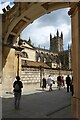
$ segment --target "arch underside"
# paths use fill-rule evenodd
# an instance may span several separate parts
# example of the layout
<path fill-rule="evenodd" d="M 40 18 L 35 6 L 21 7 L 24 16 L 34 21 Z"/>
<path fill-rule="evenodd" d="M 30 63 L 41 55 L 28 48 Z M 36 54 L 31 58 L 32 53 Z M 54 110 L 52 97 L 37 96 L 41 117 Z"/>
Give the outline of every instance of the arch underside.
<path fill-rule="evenodd" d="M 3 37 L 4 43 L 6 43 L 13 44 L 13 43 L 20 34 L 24 29 L 25 28 L 30 24 L 36 19 L 45 14 L 47 14 L 54 10 L 60 9 L 61 8 L 65 8 L 73 6 L 73 4 L 75 4 L 74 2 L 70 3 L 72 2 L 20 2 L 18 3 L 19 2 L 15 3 L 14 7 L 8 11 L 4 14 L 3 13 L 3 17 L 2 21 L 3 19 L 2 25 L 3 29 L 2 34 L 3 32 Z M 5 24 L 5 28 L 4 30 L 4 26 Z"/>

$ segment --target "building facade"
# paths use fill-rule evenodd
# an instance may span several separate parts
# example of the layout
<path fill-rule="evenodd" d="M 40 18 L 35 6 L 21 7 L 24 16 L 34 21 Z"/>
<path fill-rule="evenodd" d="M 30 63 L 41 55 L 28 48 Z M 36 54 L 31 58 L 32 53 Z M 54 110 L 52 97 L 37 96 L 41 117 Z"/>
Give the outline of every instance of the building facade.
<path fill-rule="evenodd" d="M 28 63 L 23 61 L 39 62 L 37 63 L 41 62 L 46 64 L 50 67 L 52 68 L 56 68 L 57 70 L 57 68 L 64 69 L 71 69 L 71 62 L 72 64 L 71 60 L 72 62 L 71 57 L 71 47 L 70 49 L 68 45 L 68 50 L 64 50 L 63 45 L 63 35 L 62 31 L 60 37 L 59 35 L 59 31 L 57 30 L 56 36 L 55 34 L 53 38 L 51 34 L 50 35 L 50 49 L 48 50 L 49 49 L 45 49 L 38 47 L 36 47 L 32 45 L 32 40 L 31 42 L 30 37 L 28 41 L 24 40 L 18 38 L 16 42 L 15 46 L 19 46 L 23 48 L 22 52 L 21 50 L 21 55 L 22 63 Z"/>

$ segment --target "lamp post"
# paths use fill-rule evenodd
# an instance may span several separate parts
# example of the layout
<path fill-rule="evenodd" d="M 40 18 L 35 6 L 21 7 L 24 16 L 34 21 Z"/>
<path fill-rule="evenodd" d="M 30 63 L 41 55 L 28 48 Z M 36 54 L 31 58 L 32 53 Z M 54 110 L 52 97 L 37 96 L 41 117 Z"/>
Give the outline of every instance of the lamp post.
<path fill-rule="evenodd" d="M 17 64 L 17 76 L 19 76 L 19 63 L 20 65 L 19 60 L 20 62 L 19 57 L 21 53 L 21 52 L 24 48 L 21 47 L 22 43 L 22 41 L 20 39 L 20 34 L 19 36 L 18 46 L 17 49 L 18 50 L 17 57 L 17 61 L 18 59 Z"/>
<path fill-rule="evenodd" d="M 19 74 L 20 70 L 19 72 L 20 66 L 19 68 L 20 64 L 20 59 L 21 51 L 25 48 L 19 47 L 15 47 L 17 58 L 17 76 L 19 76 Z"/>
<path fill-rule="evenodd" d="M 59 71 L 59 75 L 61 74 L 61 70 L 60 72 L 61 67 L 61 63 L 59 53 L 58 55 L 57 62 Z"/>
<path fill-rule="evenodd" d="M 45 60 L 44 62 L 45 58 L 44 60 L 45 52 L 45 47 L 44 45 L 44 49 L 43 60 L 43 77 L 44 75 L 44 64 Z"/>
<path fill-rule="evenodd" d="M 19 54 L 17 54 L 17 61 L 18 59 L 17 64 L 17 76 L 19 76 Z"/>
<path fill-rule="evenodd" d="M 42 87 L 42 66 L 41 65 L 39 66 L 40 70 L 40 87 Z"/>

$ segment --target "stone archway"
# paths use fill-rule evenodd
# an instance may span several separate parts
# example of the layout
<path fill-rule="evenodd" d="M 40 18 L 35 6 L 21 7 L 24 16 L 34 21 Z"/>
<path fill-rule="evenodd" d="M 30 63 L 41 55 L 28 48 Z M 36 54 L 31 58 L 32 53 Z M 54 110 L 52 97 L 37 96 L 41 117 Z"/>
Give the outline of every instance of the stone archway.
<path fill-rule="evenodd" d="M 20 33 L 26 26 L 30 24 L 37 18 L 41 16 L 54 10 L 60 9 L 61 8 L 65 8 L 73 6 L 76 3 L 66 2 L 56 2 L 58 3 L 54 2 L 30 2 L 32 3 L 28 2 L 25 5 L 25 2 L 20 2 L 22 3 L 15 3 L 14 7 L 8 11 L 4 14 L 3 15 L 3 28 L 5 24 L 5 29 L 3 29 L 3 35 L 4 43 L 13 43 L 12 39 L 13 40 L 14 40 L 18 37 Z"/>
<path fill-rule="evenodd" d="M 76 118 L 80 118 L 80 85 L 80 61 L 80 54 L 79 56 L 80 50 L 80 17 L 80 2 L 47 2 L 36 2 L 32 3 L 30 2 L 25 3 L 27 4 L 23 3 L 15 3 L 15 6 L 10 10 L 1 16 L 3 17 L 2 22 L 2 26 L 4 29 L 2 31 L 3 49 L 3 78 L 4 78 L 5 72 L 5 71 L 7 67 L 6 62 L 7 64 L 7 59 L 11 59 L 13 62 L 12 58 L 8 58 L 9 54 L 11 54 L 12 51 L 10 51 L 10 46 L 12 46 L 14 42 L 19 35 L 22 30 L 28 25 L 31 23 L 37 18 L 42 15 L 50 12 L 57 9 L 61 8 L 70 7 L 71 9 L 69 13 L 70 16 L 71 14 L 72 31 L 72 60 L 73 58 L 72 67 L 73 71 L 74 87 L 74 95 L 72 99 L 73 117 Z M 4 46 L 8 45 L 9 47 L 8 49 Z M 7 51 L 7 54 L 4 52 Z M 4 82 L 6 79 L 3 79 Z M 5 68 L 4 66 L 5 63 Z M 5 25 L 5 29 L 4 27 Z M 11 63 L 10 65 L 12 65 Z M 14 76 L 13 74 L 12 76 Z M 14 58 L 14 55 L 13 56 Z"/>

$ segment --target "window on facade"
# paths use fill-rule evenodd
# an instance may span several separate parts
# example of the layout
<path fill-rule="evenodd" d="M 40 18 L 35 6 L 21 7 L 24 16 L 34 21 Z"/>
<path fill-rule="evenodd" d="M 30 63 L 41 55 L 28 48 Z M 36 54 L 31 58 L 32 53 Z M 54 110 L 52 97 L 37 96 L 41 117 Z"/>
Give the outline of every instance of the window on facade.
<path fill-rule="evenodd" d="M 25 58 L 28 58 L 28 54 L 26 52 L 22 52 L 22 55 L 21 56 Z"/>
<path fill-rule="evenodd" d="M 38 59 L 38 62 L 40 62 L 40 56 Z"/>
<path fill-rule="evenodd" d="M 46 63 L 46 58 L 44 58 L 44 62 Z"/>

